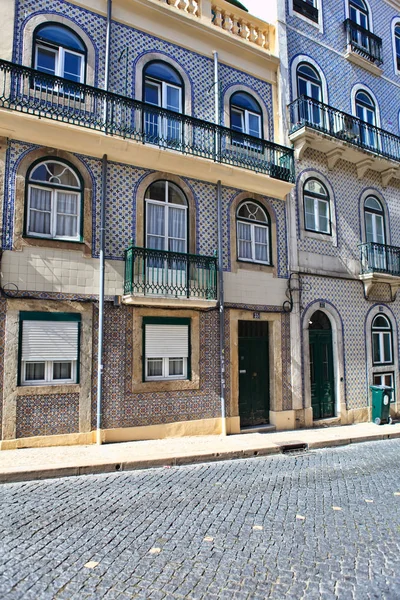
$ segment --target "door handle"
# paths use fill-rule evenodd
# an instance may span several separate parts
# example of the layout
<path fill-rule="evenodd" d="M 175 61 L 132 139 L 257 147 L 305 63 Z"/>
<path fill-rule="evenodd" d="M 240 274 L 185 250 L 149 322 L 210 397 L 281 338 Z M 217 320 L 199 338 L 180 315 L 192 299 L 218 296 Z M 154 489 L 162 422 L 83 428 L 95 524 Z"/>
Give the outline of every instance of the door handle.
<path fill-rule="evenodd" d="M 239 370 L 239 373 L 242 374 L 246 374 L 246 370 Z"/>

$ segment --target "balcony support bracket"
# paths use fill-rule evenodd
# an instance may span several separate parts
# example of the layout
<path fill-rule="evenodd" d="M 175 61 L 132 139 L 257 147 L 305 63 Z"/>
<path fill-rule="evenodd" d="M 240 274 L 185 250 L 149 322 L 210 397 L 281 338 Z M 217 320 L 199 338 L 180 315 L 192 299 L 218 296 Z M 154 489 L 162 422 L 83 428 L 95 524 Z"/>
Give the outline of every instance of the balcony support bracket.
<path fill-rule="evenodd" d="M 396 299 L 398 290 L 400 286 L 400 278 L 391 277 L 392 281 L 388 281 L 385 276 L 374 274 L 359 275 L 364 287 L 364 296 L 366 300 L 378 301 L 378 298 L 374 297 L 373 291 L 375 286 L 384 284 L 389 287 L 390 291 L 390 302 L 394 302 Z"/>
<path fill-rule="evenodd" d="M 326 153 L 328 168 L 330 171 L 334 169 L 337 163 L 342 157 L 344 153 L 344 149 L 340 148 L 336 148 Z"/>
<path fill-rule="evenodd" d="M 362 179 L 365 175 L 368 170 L 369 169 L 370 169 L 373 164 L 374 160 L 370 158 L 366 158 L 356 164 L 357 172 L 358 179 Z"/>
<path fill-rule="evenodd" d="M 391 167 L 381 173 L 382 183 L 383 187 L 387 187 L 392 179 L 396 177 L 400 178 L 400 170 L 394 167 Z"/>
<path fill-rule="evenodd" d="M 307 133 L 304 133 L 302 136 L 294 141 L 294 151 L 296 160 L 301 161 L 307 148 L 312 147 L 312 143 L 314 139 L 314 136 Z"/>

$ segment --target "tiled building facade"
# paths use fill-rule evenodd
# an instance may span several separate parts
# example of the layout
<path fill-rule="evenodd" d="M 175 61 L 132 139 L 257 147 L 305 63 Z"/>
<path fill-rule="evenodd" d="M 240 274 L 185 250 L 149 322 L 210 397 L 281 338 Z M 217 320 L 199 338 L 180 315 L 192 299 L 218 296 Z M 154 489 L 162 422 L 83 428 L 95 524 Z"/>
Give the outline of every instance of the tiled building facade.
<path fill-rule="evenodd" d="M 397 1 L 347 0 L 339 3 L 327 0 L 306 3 L 286 0 L 287 50 L 287 99 L 290 114 L 289 139 L 294 144 L 296 161 L 296 185 L 291 195 L 290 208 L 292 219 L 291 243 L 292 251 L 291 271 L 298 273 L 299 291 L 296 297 L 300 343 L 297 350 L 303 357 L 298 380 L 302 387 L 301 395 L 311 423 L 316 414 L 344 423 L 369 419 L 370 384 L 386 384 L 394 388 L 391 416 L 399 411 L 398 389 L 399 315 L 398 283 L 400 172 L 400 5 Z"/>
<path fill-rule="evenodd" d="M 288 278 L 286 195 L 293 188 L 292 150 L 279 144 L 278 62 L 274 27 L 223 1 L 217 7 L 208 2 L 166 3 L 150 0 L 144 4 L 134 3 L 129 11 L 114 1 L 108 37 L 106 5 L 94 9 L 69 2 L 15 2 L 2 47 L 1 77 L 5 91 L 1 111 L 3 201 L 2 206 L 2 362 L 2 447 L 94 442 L 98 419 L 98 365 L 100 232 L 102 201 L 105 205 L 105 292 L 100 431 L 102 441 L 237 431 L 245 424 L 293 425 L 290 371 L 290 320 L 283 307 Z M 258 373 L 239 369 L 239 353 L 251 361 L 251 349 L 244 347 L 242 339 L 263 351 Z M 225 420 L 221 419 L 221 350 L 224 364 Z M 253 405 L 251 389 L 256 390 L 258 406 Z M 108 57 L 108 93 L 104 94 Z M 221 280 L 226 290 L 222 309 Z M 256 376 L 268 383 L 257 387 Z M 219 243 L 223 250 L 219 262 L 217 254 Z M 218 90 L 218 116 L 216 112 L 216 85 Z"/>
<path fill-rule="evenodd" d="M 0 43 L 0 167 L 2 239 L 0 337 L 1 447 L 82 443 L 114 441 L 224 432 L 237 433 L 249 426 L 289 429 L 328 423 L 364 421 L 370 419 L 370 384 L 386 383 L 395 388 L 390 414 L 398 412 L 398 286 L 400 282 L 399 194 L 400 190 L 400 8 L 398 0 L 290 0 L 267 4 L 264 20 L 253 17 L 234 2 L 202 0 L 147 0 L 126 5 L 116 0 L 107 18 L 107 3 L 7 1 L 4 35 Z M 105 280 L 103 321 L 99 317 L 100 263 L 104 255 Z M 99 331 L 104 324 L 102 376 L 98 372 Z M 102 205 L 104 209 L 104 243 L 101 248 Z"/>

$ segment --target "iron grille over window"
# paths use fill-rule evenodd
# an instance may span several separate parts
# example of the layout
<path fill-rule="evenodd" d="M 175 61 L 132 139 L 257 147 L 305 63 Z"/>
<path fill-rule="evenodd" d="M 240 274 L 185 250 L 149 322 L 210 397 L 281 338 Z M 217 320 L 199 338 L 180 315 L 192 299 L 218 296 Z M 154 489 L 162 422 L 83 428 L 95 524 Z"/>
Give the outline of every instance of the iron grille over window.
<path fill-rule="evenodd" d="M 318 23 L 318 10 L 315 5 L 315 0 L 293 0 L 293 9 L 300 14 L 313 21 Z"/>

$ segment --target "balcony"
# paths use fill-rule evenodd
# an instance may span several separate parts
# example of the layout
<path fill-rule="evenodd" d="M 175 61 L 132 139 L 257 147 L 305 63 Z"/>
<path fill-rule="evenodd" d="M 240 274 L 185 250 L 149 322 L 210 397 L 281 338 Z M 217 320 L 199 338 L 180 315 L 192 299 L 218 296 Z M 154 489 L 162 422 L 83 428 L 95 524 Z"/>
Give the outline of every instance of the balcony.
<path fill-rule="evenodd" d="M 294 182 L 294 166 L 292 149 L 264 140 L 236 132 L 216 124 L 174 112 L 96 88 L 45 74 L 23 66 L 0 60 L 0 108 L 67 124 L 111 137 L 139 143 L 153 148 L 152 160 L 162 160 L 159 150 L 170 150 L 185 155 L 266 175 L 283 182 L 290 183 Z M 277 197 L 284 197 L 292 186 L 275 184 Z M 8 118 L 3 129 L 5 136 L 12 122 Z M 225 177 L 234 185 L 231 168 Z M 19 133 L 23 134 L 27 124 L 21 123 Z M 265 179 L 257 183 L 265 191 Z M 61 130 L 53 135 L 58 139 L 63 136 Z M 195 175 L 192 163 L 188 174 Z M 76 137 L 72 140 L 75 151 L 77 144 Z M 214 177 L 222 178 L 216 169 Z M 36 137 L 43 129 L 36 128 Z M 183 168 L 184 158 L 178 165 Z M 180 168 L 181 175 L 187 174 Z"/>
<path fill-rule="evenodd" d="M 364 67 L 379 76 L 382 71 L 378 68 L 383 64 L 382 51 L 382 39 L 348 18 L 344 23 L 347 39 L 347 45 L 348 51 L 346 55 L 347 59 L 354 63 Z M 376 68 L 370 68 L 371 65 Z"/>
<path fill-rule="evenodd" d="M 358 177 L 362 179 L 369 168 L 381 174 L 383 186 L 387 186 L 392 178 L 400 178 L 400 137 L 362 121 L 356 117 L 338 110 L 308 97 L 302 96 L 293 102 L 290 106 L 290 131 L 289 136 L 294 145 L 296 158 L 301 159 L 307 148 L 312 148 L 326 154 L 329 169 L 333 169 L 339 159 L 343 159 L 356 165 Z"/>
<path fill-rule="evenodd" d="M 175 301 L 180 306 L 200 307 L 215 306 L 217 298 L 217 258 L 213 257 L 179 253 L 132 246 L 125 251 L 125 263 L 124 302 L 128 304 L 150 304 L 158 306 L 169 305 Z"/>
<path fill-rule="evenodd" d="M 318 9 L 314 6 L 305 0 L 293 0 L 293 10 L 295 11 L 316 23 L 318 23 Z"/>
<path fill-rule="evenodd" d="M 400 286 L 400 248 L 398 247 L 371 242 L 359 244 L 360 254 L 360 278 L 364 284 L 366 297 L 368 297 L 374 284 L 387 283 L 390 287 L 392 300 L 395 299 L 397 291 Z"/>

